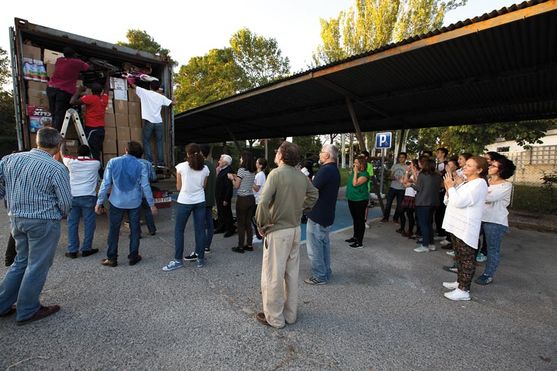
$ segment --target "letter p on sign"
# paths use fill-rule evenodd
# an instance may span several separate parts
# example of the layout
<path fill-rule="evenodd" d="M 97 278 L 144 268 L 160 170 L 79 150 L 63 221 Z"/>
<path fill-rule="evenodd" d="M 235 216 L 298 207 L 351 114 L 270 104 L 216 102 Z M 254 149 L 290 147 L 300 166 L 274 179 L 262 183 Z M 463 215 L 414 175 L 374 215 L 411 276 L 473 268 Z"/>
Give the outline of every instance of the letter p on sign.
<path fill-rule="evenodd" d="M 389 148 L 391 147 L 392 137 L 392 133 L 390 132 L 384 132 L 382 133 L 378 133 L 376 134 L 375 147 L 378 149 L 384 149 Z"/>

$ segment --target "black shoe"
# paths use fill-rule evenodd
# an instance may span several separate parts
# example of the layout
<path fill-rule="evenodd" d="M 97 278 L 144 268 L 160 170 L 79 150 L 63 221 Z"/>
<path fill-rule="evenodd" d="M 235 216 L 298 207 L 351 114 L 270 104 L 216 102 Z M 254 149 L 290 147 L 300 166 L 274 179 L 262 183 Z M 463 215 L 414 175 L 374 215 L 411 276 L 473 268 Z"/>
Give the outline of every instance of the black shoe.
<path fill-rule="evenodd" d="M 184 258 L 185 261 L 196 261 L 197 259 L 197 254 L 194 252 L 191 253 L 191 254 L 185 257 Z"/>
<path fill-rule="evenodd" d="M 78 254 L 74 252 L 66 252 L 64 255 L 69 258 L 74 259 L 78 257 Z"/>
<path fill-rule="evenodd" d="M 400 228 L 395 231 L 397 233 L 401 233 L 401 235 L 404 231 L 404 229 Z"/>
<path fill-rule="evenodd" d="M 245 251 L 254 251 L 254 250 L 253 246 L 244 246 L 243 249 Z"/>
<path fill-rule="evenodd" d="M 443 266 L 443 270 L 454 273 L 458 273 L 458 268 L 455 266 Z"/>
<path fill-rule="evenodd" d="M 229 231 L 225 233 L 224 236 L 226 238 L 233 236 L 235 232 L 233 231 Z"/>
<path fill-rule="evenodd" d="M 348 246 L 355 248 L 363 248 L 363 245 L 361 243 L 355 242 L 351 244 Z"/>
<path fill-rule="evenodd" d="M 100 251 L 98 250 L 100 249 L 89 249 L 91 250 L 82 251 L 82 257 L 86 257 L 94 254 Z"/>
<path fill-rule="evenodd" d="M 212 252 L 210 248 L 206 248 L 204 249 L 205 253 L 206 254 L 211 253 Z"/>
<path fill-rule="evenodd" d="M 230 249 L 234 252 L 240 253 L 244 253 L 244 249 L 241 247 L 234 247 Z"/>
<path fill-rule="evenodd" d="M 350 238 L 346 240 L 344 241 L 348 243 L 352 243 L 356 242 L 356 240 L 353 236 L 352 238 Z"/>
<path fill-rule="evenodd" d="M 117 265 L 117 261 L 115 260 L 113 260 L 106 258 L 101 261 L 101 264 L 105 266 L 116 267 Z"/>
<path fill-rule="evenodd" d="M 136 264 L 140 261 L 142 260 L 142 259 L 141 255 L 139 255 L 129 258 L 129 265 L 132 266 Z"/>
<path fill-rule="evenodd" d="M 148 233 L 152 236 L 156 235 L 156 230 L 155 231 L 151 231 Z"/>

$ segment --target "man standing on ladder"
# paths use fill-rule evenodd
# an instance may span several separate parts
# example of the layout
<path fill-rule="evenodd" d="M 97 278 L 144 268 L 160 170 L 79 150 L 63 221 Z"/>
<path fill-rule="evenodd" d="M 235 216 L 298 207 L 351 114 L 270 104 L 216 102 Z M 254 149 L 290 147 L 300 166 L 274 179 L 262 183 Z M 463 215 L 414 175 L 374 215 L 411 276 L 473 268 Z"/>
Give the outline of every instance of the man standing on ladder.
<path fill-rule="evenodd" d="M 76 91 L 76 83 L 79 78 L 80 73 L 89 69 L 89 65 L 76 57 L 76 52 L 70 47 L 65 47 L 63 51 L 64 56 L 57 59 L 55 65 L 55 70 L 48 84 L 47 90 L 47 94 L 49 105 L 49 109 L 52 115 L 53 123 L 53 127 L 60 131 L 67 111 L 70 107 L 70 101 L 73 95 Z"/>

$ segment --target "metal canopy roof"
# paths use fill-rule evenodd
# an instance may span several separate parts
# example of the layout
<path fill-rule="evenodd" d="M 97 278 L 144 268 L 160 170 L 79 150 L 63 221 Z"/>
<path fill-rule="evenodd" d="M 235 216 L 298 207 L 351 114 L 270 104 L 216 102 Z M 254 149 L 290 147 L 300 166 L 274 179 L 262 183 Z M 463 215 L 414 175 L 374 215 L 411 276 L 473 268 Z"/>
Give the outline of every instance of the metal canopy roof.
<path fill-rule="evenodd" d="M 191 142 L 219 142 L 235 138 L 236 140 L 350 132 L 354 132 L 354 127 L 346 100 L 351 100 L 361 131 L 488 123 L 557 117 L 557 0 L 530 1 L 449 26 L 442 29 L 342 61 L 298 74 L 289 78 L 175 115 L 176 145 Z"/>

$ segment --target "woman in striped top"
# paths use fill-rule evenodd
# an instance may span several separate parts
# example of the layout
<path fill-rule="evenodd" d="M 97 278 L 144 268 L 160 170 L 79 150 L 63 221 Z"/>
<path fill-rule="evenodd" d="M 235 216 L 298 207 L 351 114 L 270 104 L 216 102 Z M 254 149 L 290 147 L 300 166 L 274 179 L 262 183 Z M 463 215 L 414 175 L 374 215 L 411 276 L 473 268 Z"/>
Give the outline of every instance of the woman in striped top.
<path fill-rule="evenodd" d="M 251 222 L 255 209 L 255 199 L 253 190 L 253 186 L 255 178 L 256 164 L 255 160 L 251 152 L 246 151 L 242 153 L 240 161 L 240 167 L 237 174 L 227 174 L 232 181 L 234 186 L 237 190 L 236 210 L 236 214 L 238 233 L 238 245 L 231 250 L 239 253 L 244 253 L 244 251 L 253 251 L 252 238 L 253 240 L 253 232 Z"/>

